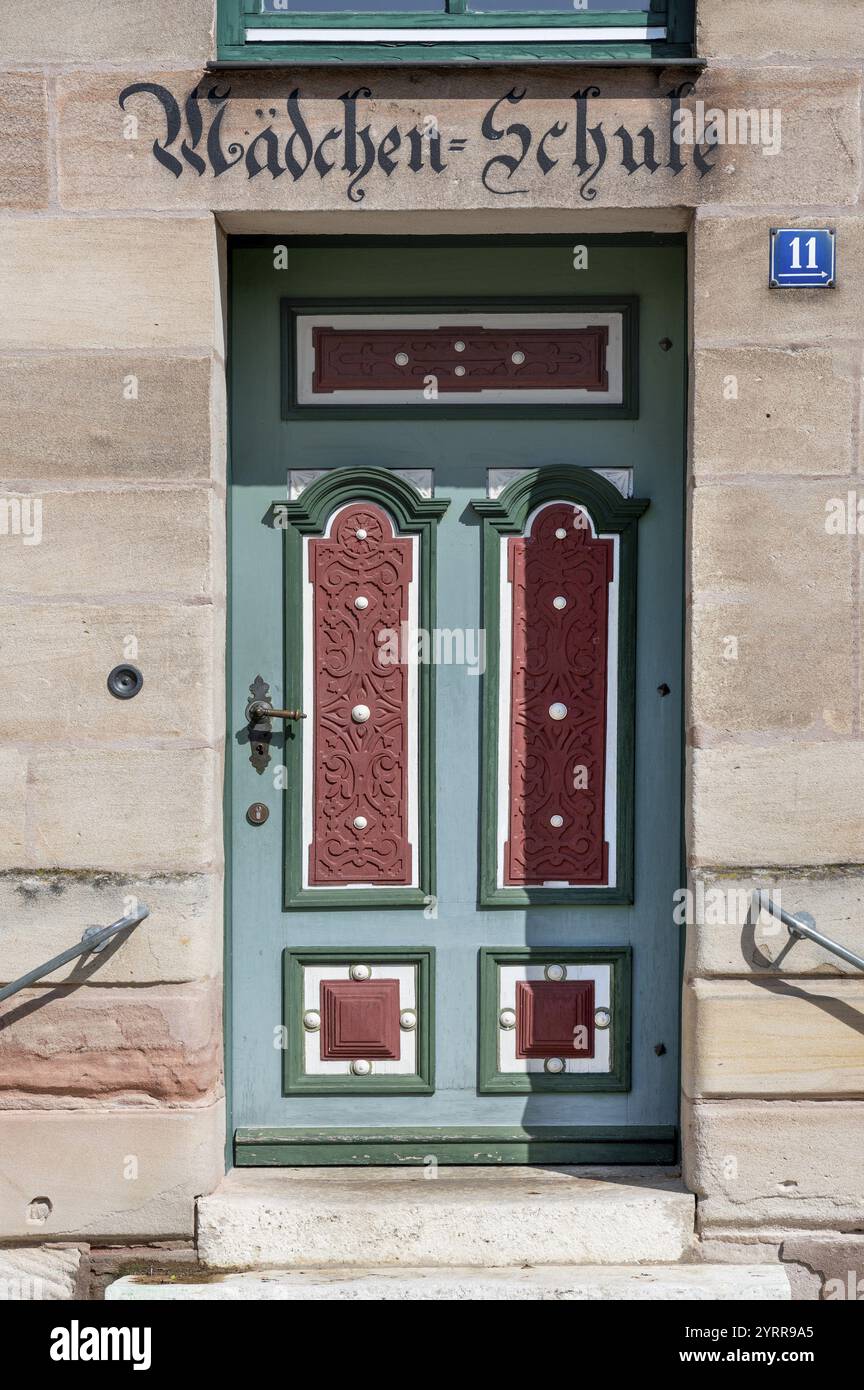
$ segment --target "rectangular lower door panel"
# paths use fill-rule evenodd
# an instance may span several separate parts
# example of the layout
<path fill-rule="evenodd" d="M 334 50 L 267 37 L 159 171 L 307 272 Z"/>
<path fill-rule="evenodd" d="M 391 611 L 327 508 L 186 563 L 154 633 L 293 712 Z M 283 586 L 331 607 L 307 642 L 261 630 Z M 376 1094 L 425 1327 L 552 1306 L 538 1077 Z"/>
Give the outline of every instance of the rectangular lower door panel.
<path fill-rule="evenodd" d="M 283 951 L 283 1094 L 367 1096 L 371 1094 L 430 1094 L 434 1088 L 434 951 L 430 948 L 357 947 L 338 949 L 325 947 Z"/>
<path fill-rule="evenodd" d="M 516 947 L 512 948 L 481 948 L 479 953 L 480 997 L 479 1091 L 485 1094 L 592 1091 L 622 1092 L 630 1089 L 631 954 L 629 948 Z"/>

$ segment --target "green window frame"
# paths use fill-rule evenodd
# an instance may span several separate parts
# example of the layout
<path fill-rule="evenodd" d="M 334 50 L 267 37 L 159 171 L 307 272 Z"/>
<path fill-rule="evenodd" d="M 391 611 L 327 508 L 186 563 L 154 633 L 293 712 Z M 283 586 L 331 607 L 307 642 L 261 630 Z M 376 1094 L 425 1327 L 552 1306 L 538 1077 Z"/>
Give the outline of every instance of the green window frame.
<path fill-rule="evenodd" d="M 284 64 L 341 65 L 353 61 L 388 65 L 429 62 L 453 64 L 575 62 L 667 65 L 670 60 L 701 67 L 693 49 L 695 0 L 650 0 L 650 10 L 531 10 L 529 0 L 522 11 L 471 10 L 472 0 L 439 0 L 440 9 L 413 13 L 390 10 L 356 12 L 334 0 L 332 11 L 303 11 L 303 0 L 291 0 L 297 7 L 289 13 L 262 13 L 264 0 L 218 0 L 217 60 L 213 67 L 251 67 Z"/>

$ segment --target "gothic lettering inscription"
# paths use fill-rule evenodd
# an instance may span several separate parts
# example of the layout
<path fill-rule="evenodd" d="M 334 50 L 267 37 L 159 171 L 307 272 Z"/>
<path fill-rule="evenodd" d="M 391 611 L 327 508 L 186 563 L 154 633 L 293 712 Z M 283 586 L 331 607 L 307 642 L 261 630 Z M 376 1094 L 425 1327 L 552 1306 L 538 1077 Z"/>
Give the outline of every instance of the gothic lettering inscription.
<path fill-rule="evenodd" d="M 233 102 L 230 84 L 199 84 L 179 97 L 161 83 L 138 82 L 127 85 L 117 97 L 124 112 L 135 98 L 152 98 L 158 133 L 152 143 L 153 158 L 172 176 L 286 179 L 291 186 L 313 180 L 339 182 L 349 203 L 361 204 L 373 179 L 387 187 L 394 178 L 439 179 L 445 172 L 459 180 L 461 159 L 482 151 L 477 175 L 486 191 L 496 197 L 530 197 L 530 175 L 571 182 L 573 195 L 590 204 L 596 199 L 604 174 L 617 169 L 627 178 L 676 178 L 689 164 L 701 181 L 714 167 L 711 143 L 686 145 L 675 139 L 682 102 L 694 89 L 691 83 L 678 84 L 658 100 L 659 119 L 632 131 L 622 122 L 613 130 L 596 107 L 602 92 L 595 84 L 577 90 L 560 102 L 560 114 L 550 122 L 547 115 L 532 123 L 524 114 L 528 88 L 512 88 L 489 105 L 476 126 L 443 132 L 434 118 L 392 123 L 392 110 L 382 122 L 371 87 L 360 86 L 345 92 L 332 102 L 307 102 L 297 86 L 286 96 L 253 108 L 257 128 L 249 129 L 247 103 Z M 233 120 L 235 105 L 246 113 Z M 321 108 L 328 116 L 321 126 Z"/>

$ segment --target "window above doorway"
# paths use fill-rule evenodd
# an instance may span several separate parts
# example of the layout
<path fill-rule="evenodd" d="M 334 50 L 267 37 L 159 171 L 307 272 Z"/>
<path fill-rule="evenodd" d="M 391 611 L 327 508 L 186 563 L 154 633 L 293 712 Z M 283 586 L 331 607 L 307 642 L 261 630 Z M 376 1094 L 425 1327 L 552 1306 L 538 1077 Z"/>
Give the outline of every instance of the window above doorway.
<path fill-rule="evenodd" d="M 300 63 L 315 64 L 430 62 L 454 64 L 573 62 L 613 64 L 693 62 L 693 0 L 219 0 L 218 66 Z"/>

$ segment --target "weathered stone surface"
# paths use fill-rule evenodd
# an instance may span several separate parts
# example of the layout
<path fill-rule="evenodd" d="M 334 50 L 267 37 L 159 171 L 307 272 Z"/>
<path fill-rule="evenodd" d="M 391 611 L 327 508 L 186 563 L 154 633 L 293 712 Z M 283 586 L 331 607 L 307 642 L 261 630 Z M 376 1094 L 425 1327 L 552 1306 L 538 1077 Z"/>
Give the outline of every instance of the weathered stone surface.
<path fill-rule="evenodd" d="M 602 125 L 604 145 L 587 134 L 584 159 L 578 149 L 573 82 L 552 70 L 502 70 L 416 69 L 408 89 L 400 73 L 386 69 L 272 71 L 263 101 L 260 74 L 234 72 L 219 91 L 228 104 L 200 101 L 201 130 L 184 130 L 166 147 L 166 108 L 183 120 L 186 99 L 201 75 L 187 70 L 146 74 L 166 92 L 161 101 L 152 93 L 130 94 L 121 110 L 117 97 L 141 79 L 140 71 L 62 75 L 58 83 L 59 198 L 64 208 L 181 208 L 314 210 L 432 208 L 452 203 L 462 208 L 584 208 L 720 204 L 850 203 L 857 200 L 860 164 L 857 118 L 860 73 L 836 65 L 826 75 L 799 68 L 707 72 L 685 104 L 693 112 L 697 98 L 727 110 L 765 107 L 782 109 L 781 146 L 770 156 L 748 139 L 703 153 L 672 140 L 672 77 L 624 69 L 596 70 L 584 115 L 588 131 Z M 357 103 L 356 126 L 371 129 L 372 153 L 349 158 L 339 143 L 346 121 L 341 95 L 366 88 L 373 94 Z M 409 132 L 426 130 L 433 115 L 441 134 L 440 159 L 429 142 L 412 156 Z M 208 145 L 208 133 L 221 108 L 221 167 L 216 178 Z M 297 124 L 288 116 L 287 99 L 294 88 L 300 92 Z M 341 133 L 322 147 L 317 167 L 313 155 L 321 140 L 334 130 Z M 504 133 L 514 119 L 528 135 Z M 643 129 L 653 132 L 653 145 L 643 148 Z M 153 140 L 161 145 L 162 161 L 153 158 Z M 450 144 L 453 138 L 468 141 L 461 152 Z M 184 136 L 192 159 L 181 153 Z"/>
<path fill-rule="evenodd" d="M 77 1246 L 64 1247 L 24 1247 L 0 1249 L 0 1301 L 37 1301 L 80 1300 L 87 1298 L 88 1264 L 85 1253 Z"/>
<path fill-rule="evenodd" d="M 608 1264 L 675 1261 L 691 1247 L 693 1226 L 693 1199 L 676 1180 L 661 1170 L 550 1168 L 439 1168 L 435 1182 L 425 1182 L 421 1169 L 234 1169 L 216 1191 L 198 1203 L 198 1240 L 201 1263 L 211 1268 L 302 1268 L 312 1266 L 541 1265 L 569 1263 Z"/>
<path fill-rule="evenodd" d="M 789 1283 L 783 1268 L 766 1266 L 734 1268 L 727 1265 L 653 1264 L 626 1266 L 574 1265 L 563 1267 L 477 1269 L 406 1268 L 391 1270 L 381 1267 L 324 1271 L 280 1271 L 213 1276 L 206 1283 L 148 1282 L 129 1275 L 108 1286 L 107 1301 L 405 1301 L 701 1301 L 780 1301 L 790 1299 Z"/>
<path fill-rule="evenodd" d="M 4 558 L 4 588 L 6 595 L 60 596 L 71 602 L 78 596 L 105 599 L 142 596 L 151 599 L 164 595 L 198 601 L 213 596 L 212 555 L 220 540 L 215 513 L 225 506 L 204 487 L 181 489 L 117 489 L 97 491 L 43 491 L 28 505 L 40 504 L 41 540 L 33 545 L 24 535 L 0 537 Z"/>
<path fill-rule="evenodd" d="M 8 356 L 0 359 L 0 448 L 4 477 L 17 479 L 100 478 L 122 481 L 205 479 L 211 469 L 211 370 L 222 371 L 206 357 L 166 357 L 131 354 Z"/>
<path fill-rule="evenodd" d="M 864 980 L 742 980 L 731 982 L 694 980 L 685 986 L 682 1088 L 689 1097 L 710 1097 L 748 1095 L 781 1096 L 864 1096 L 864 1049 L 860 1043 L 864 1029 Z"/>
<path fill-rule="evenodd" d="M 855 383 L 861 372 L 861 348 L 857 345 L 846 347 L 766 347 L 702 349 L 695 354 L 693 467 L 696 476 L 718 474 L 848 474 L 853 471 L 852 429 L 855 407 Z"/>
<path fill-rule="evenodd" d="M 695 263 L 693 284 L 694 344 L 697 349 L 719 340 L 774 344 L 807 343 L 813 345 L 843 338 L 859 340 L 864 309 L 864 219 L 859 212 L 838 212 L 816 220 L 836 227 L 843 258 L 843 270 L 835 290 L 804 289 L 793 292 L 768 289 L 769 228 L 777 223 L 776 215 L 755 216 L 745 213 L 716 216 L 704 209 L 697 212 L 694 234 Z M 792 214 L 783 218 L 787 226 L 813 225 L 806 217 Z"/>
<path fill-rule="evenodd" d="M 30 211 L 47 206 L 49 197 L 47 106 L 45 79 L 41 74 L 21 73 L 0 73 L 0 128 L 3 132 L 3 139 L 0 143 L 0 208 Z"/>
<path fill-rule="evenodd" d="M 803 872 L 799 875 L 756 869 L 748 876 L 694 872 L 690 883 L 699 917 L 688 929 L 687 974 L 691 976 L 763 976 L 778 972 L 785 976 L 816 975 L 857 977 L 857 968 L 805 939 L 792 941 L 784 924 L 763 914 L 755 928 L 746 921 L 751 889 L 764 888 L 780 906 L 793 914 L 808 912 L 815 918 L 816 928 L 864 958 L 864 877 L 859 873 Z M 700 882 L 702 886 L 701 900 L 697 895 Z"/>
<path fill-rule="evenodd" d="M 854 109 L 860 94 L 860 71 L 835 55 L 843 51 L 837 49 L 829 71 L 801 67 L 750 66 L 743 68 L 710 65 L 697 83 L 695 97 L 704 101 L 705 108 L 723 111 L 727 126 L 719 132 L 721 143 L 709 154 L 716 167 L 704 180 L 697 202 L 747 206 L 857 203 L 861 163 L 861 136 Z M 760 111 L 772 116 L 757 130 L 742 114 Z M 736 113 L 733 127 L 729 112 Z"/>
<path fill-rule="evenodd" d="M 44 984 L 70 983 L 85 973 L 89 983 L 146 985 L 161 981 L 181 983 L 218 976 L 222 953 L 222 883 L 219 874 L 157 874 L 139 877 L 105 873 L 8 871 L 0 875 L 0 984 L 8 983 L 77 942 L 87 927 L 109 925 L 140 901 L 151 909 L 146 922 L 101 952 L 74 961 L 45 978 Z"/>
<path fill-rule="evenodd" d="M 18 751 L 0 748 L 0 868 L 7 868 L 23 860 L 25 852 L 25 813 L 26 759 Z"/>
<path fill-rule="evenodd" d="M 173 872 L 206 869 L 221 859 L 221 759 L 212 749 L 125 748 L 120 756 L 113 750 L 57 750 L 31 756 L 28 793 L 30 844 L 23 867 L 83 869 L 106 869 L 121 872 Z"/>
<path fill-rule="evenodd" d="M 777 1231 L 767 1236 L 757 1232 L 724 1231 L 712 1229 L 703 1232 L 699 1245 L 700 1255 L 707 1263 L 728 1264 L 736 1266 L 753 1264 L 782 1265 L 791 1289 L 793 1301 L 814 1300 L 820 1297 L 821 1280 L 811 1269 L 794 1259 L 783 1260 L 784 1237 Z"/>
<path fill-rule="evenodd" d="M 864 806 L 860 792 L 864 776 L 864 743 L 841 740 L 833 742 L 779 743 L 769 747 L 724 744 L 716 747 L 692 749 L 690 755 L 690 860 L 692 866 L 808 865 L 855 864 L 864 860 Z"/>
<path fill-rule="evenodd" d="M 213 650 L 222 646 L 224 614 L 209 604 L 173 605 L 0 605 L 0 659 L 4 674 L 0 689 L 0 738 L 8 742 L 44 743 L 72 737 L 79 745 L 142 736 L 194 738 L 212 742 L 214 736 L 214 705 L 218 696 L 209 679 Z M 122 661 L 131 661 L 144 672 L 144 686 L 133 700 L 118 700 L 107 691 L 106 674 Z M 30 716 L 22 728 L 22 715 L 36 696 L 50 714 Z"/>
<path fill-rule="evenodd" d="M 797 0 L 761 0 L 755 5 L 749 0 L 699 0 L 696 10 L 697 20 L 697 53 L 708 58 L 742 58 L 746 60 L 808 58 L 833 64 L 841 53 L 844 61 L 864 56 L 864 31 L 859 0 L 831 0 L 830 9 L 798 4 Z"/>
<path fill-rule="evenodd" d="M 3 1151 L 0 1160 L 0 1238 L 8 1240 L 117 1239 L 163 1239 L 193 1236 L 195 1197 L 214 1188 L 224 1172 L 224 1104 L 220 1101 L 210 1105 L 175 1109 L 133 1108 L 4 1112 L 2 1117 Z"/>
<path fill-rule="evenodd" d="M 685 1100 L 682 1112 L 685 1181 L 698 1197 L 697 1217 L 700 1228 L 787 1230 L 798 1228 L 859 1229 L 864 1208 L 864 1168 L 860 1162 L 864 1136 L 864 1103 L 827 1101 L 752 1101 L 692 1102 Z"/>
<path fill-rule="evenodd" d="M 781 1258 L 790 1266 L 796 1266 L 808 1277 L 806 1284 L 816 1284 L 816 1291 L 809 1296 L 829 1301 L 861 1301 L 864 1297 L 864 1235 L 832 1233 L 816 1234 L 793 1233 L 783 1238 L 781 1246 Z M 805 1278 L 791 1276 L 794 1291 L 797 1282 L 804 1289 Z"/>
<path fill-rule="evenodd" d="M 0 299 L 5 307 L 0 324 L 0 348 L 179 348 L 185 351 L 210 350 L 215 337 L 215 234 L 211 217 L 170 219 L 48 218 L 17 217 L 0 220 Z M 142 206 L 141 189 L 135 206 Z"/>
<path fill-rule="evenodd" d="M 2 1006 L 0 1017 L 0 1106 L 15 1109 L 26 1098 L 39 1096 L 43 1104 L 55 1097 L 66 1103 L 73 1097 L 131 1102 L 146 1097 L 167 1103 L 198 1102 L 212 1096 L 221 1076 L 220 982 L 143 988 L 41 987 L 23 991 Z"/>
<path fill-rule="evenodd" d="M 856 713 L 853 672 L 856 613 L 848 538 L 826 533 L 826 502 L 836 484 L 777 481 L 759 485 L 705 484 L 695 488 L 692 506 L 692 562 L 691 717 L 694 741 L 701 743 L 744 731 L 809 734 L 814 737 L 852 732 Z"/>
<path fill-rule="evenodd" d="M 213 56 L 214 0 L 149 0 L 145 7 L 128 0 L 77 0 L 63 8 L 63 24 L 59 24 L 55 0 L 34 0 L 27 5 L 4 4 L 0 13 L 0 52 L 9 63 L 116 63 L 128 60 L 161 62 L 177 59 L 202 62 Z"/>

